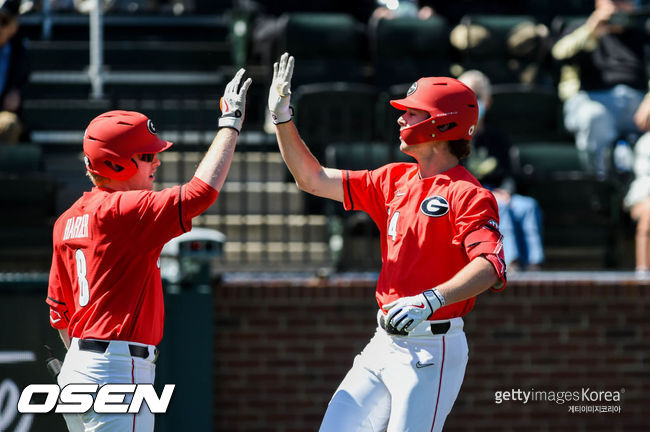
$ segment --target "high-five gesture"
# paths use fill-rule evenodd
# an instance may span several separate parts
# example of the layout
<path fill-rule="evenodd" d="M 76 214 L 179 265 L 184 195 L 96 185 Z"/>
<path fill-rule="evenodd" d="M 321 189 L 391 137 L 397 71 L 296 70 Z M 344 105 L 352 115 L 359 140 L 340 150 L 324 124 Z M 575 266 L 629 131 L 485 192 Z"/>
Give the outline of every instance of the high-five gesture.
<path fill-rule="evenodd" d="M 218 122 L 218 127 L 228 127 L 240 132 L 244 120 L 245 110 L 246 96 L 248 89 L 252 81 L 250 77 L 240 86 L 240 82 L 245 71 L 242 67 L 237 73 L 233 79 L 228 83 L 225 89 L 224 94 L 220 101 L 220 107 L 222 114 Z"/>
<path fill-rule="evenodd" d="M 268 105 L 274 125 L 281 124 L 290 121 L 292 116 L 290 104 L 291 87 L 291 82 L 294 66 L 294 58 L 285 52 L 281 57 L 279 62 L 274 63 L 273 68 L 273 77 L 269 94 Z"/>

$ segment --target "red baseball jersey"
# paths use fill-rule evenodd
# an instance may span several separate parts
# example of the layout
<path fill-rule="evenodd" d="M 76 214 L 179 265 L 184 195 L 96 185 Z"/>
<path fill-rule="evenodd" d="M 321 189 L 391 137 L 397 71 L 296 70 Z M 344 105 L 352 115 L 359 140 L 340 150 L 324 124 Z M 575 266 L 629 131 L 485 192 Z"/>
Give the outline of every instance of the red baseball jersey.
<path fill-rule="evenodd" d="M 376 297 L 379 307 L 405 296 L 413 296 L 447 281 L 466 265 L 476 256 L 489 252 L 493 255 L 490 260 L 494 265 L 501 280 L 498 286 L 501 290 L 505 285 L 505 267 L 498 229 L 498 208 L 494 196 L 487 190 L 463 167 L 459 165 L 435 176 L 424 179 L 420 177 L 418 165 L 414 163 L 393 163 L 372 171 L 343 171 L 344 203 L 345 210 L 362 210 L 370 215 L 380 230 L 382 254 L 382 267 L 377 284 Z M 429 319 L 438 320 L 464 316 L 474 307 L 475 297 L 467 300 L 445 306 L 437 310 Z M 481 247 L 473 249 L 482 242 L 490 245 L 488 249 Z M 469 235 L 473 244 L 465 244 Z"/>
<path fill-rule="evenodd" d="M 162 248 L 167 241 L 191 229 L 192 218 L 207 209 L 216 199 L 217 191 L 196 177 L 187 184 L 166 189 L 158 192 L 145 190 L 117 191 L 96 187 L 86 193 L 58 218 L 54 226 L 53 235 L 54 252 L 50 274 L 47 302 L 50 306 L 50 323 L 57 329 L 67 328 L 70 337 L 128 341 L 157 345 L 163 336 L 164 308 L 159 256 Z"/>

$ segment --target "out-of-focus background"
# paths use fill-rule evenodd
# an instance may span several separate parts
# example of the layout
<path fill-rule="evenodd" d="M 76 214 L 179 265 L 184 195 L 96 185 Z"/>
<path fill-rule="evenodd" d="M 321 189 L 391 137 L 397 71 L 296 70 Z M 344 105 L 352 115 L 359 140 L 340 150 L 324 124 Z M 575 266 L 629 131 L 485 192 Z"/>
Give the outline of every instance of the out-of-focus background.
<path fill-rule="evenodd" d="M 265 112 L 272 62 L 286 50 L 296 57 L 292 102 L 295 122 L 309 147 L 324 165 L 346 169 L 372 169 L 392 161 L 410 159 L 399 152 L 397 116 L 387 100 L 404 96 L 411 83 L 423 76 L 460 76 L 468 70 L 479 70 L 491 81 L 491 100 L 483 120 L 509 137 L 506 151 L 494 157 L 476 150 L 467 167 L 487 176 L 503 164 L 510 194 L 533 198 L 538 205 L 543 258 L 526 264 L 514 259 L 506 292 L 483 294 L 465 321 L 471 352 L 465 381 L 445 431 L 649 431 L 650 421 L 645 412 L 650 404 L 650 280 L 636 258 L 638 224 L 624 204 L 640 153 L 634 146 L 641 133 L 619 133 L 602 156 L 606 169 L 594 169 L 565 126 L 560 88 L 568 62 L 553 57 L 553 46 L 577 23 L 583 22 L 595 10 L 592 0 L 420 1 L 106 0 L 100 14 L 89 0 L 23 0 L 14 39 L 27 53 L 19 107 L 11 111 L 21 129 L 0 150 L 0 431 L 65 431 L 62 419 L 55 414 L 28 416 L 15 413 L 17 397 L 27 384 L 49 382 L 42 345 L 49 344 L 62 359 L 65 351 L 48 323 L 46 299 L 53 222 L 89 187 L 81 157 L 83 130 L 94 116 L 112 109 L 137 110 L 151 117 L 161 137 L 176 144 L 162 155 L 155 184 L 158 189 L 189 180 L 217 130 L 218 99 L 231 76 L 242 66 L 252 78 L 245 121 L 228 178 L 216 203 L 193 223 L 199 229 L 167 246 L 161 258 L 166 294 L 166 324 L 157 371 L 157 385 L 178 384 L 168 414 L 157 416 L 157 431 L 316 431 L 330 396 L 375 328 L 374 286 L 381 263 L 379 231 L 364 213 L 344 212 L 341 205 L 300 193 L 282 160 Z M 580 403 L 589 406 L 617 406 L 620 412 L 572 413 L 568 402 L 495 403 L 495 391 L 512 390 L 574 391 L 584 389 L 622 392 L 620 403 Z M 636 10 L 612 15 L 611 23 L 635 30 L 646 43 L 649 25 L 645 2 L 635 2 Z M 641 60 L 646 71 L 650 65 L 647 54 Z"/>

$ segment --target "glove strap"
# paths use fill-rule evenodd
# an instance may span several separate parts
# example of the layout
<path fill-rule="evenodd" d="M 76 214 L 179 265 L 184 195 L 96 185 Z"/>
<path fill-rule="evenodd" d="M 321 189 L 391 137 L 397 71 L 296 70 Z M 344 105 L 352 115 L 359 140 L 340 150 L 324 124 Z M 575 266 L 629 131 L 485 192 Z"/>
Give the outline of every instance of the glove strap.
<path fill-rule="evenodd" d="M 428 301 L 430 305 L 432 310 L 434 311 L 441 307 L 445 305 L 446 301 L 440 292 L 435 288 L 431 288 L 433 289 L 427 290 L 422 293 L 427 301 Z M 433 307 L 435 305 L 438 307 Z"/>
<path fill-rule="evenodd" d="M 243 121 L 241 115 L 238 117 L 232 114 L 226 114 L 228 115 L 221 116 L 218 121 L 218 127 L 221 128 L 225 127 L 234 129 L 239 133 L 241 129 Z"/>
<path fill-rule="evenodd" d="M 286 123 L 292 120 L 294 113 L 293 107 L 289 106 L 289 109 L 286 111 L 278 112 L 270 111 L 271 117 L 272 120 L 275 125 Z"/>

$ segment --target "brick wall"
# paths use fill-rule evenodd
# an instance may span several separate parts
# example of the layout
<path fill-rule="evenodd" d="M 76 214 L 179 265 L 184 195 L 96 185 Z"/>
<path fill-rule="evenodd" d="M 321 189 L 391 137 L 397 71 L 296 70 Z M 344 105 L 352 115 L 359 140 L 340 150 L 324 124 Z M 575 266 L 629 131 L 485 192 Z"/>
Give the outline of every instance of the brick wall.
<path fill-rule="evenodd" d="M 445 431 L 650 431 L 650 419 L 646 412 L 650 407 L 650 283 L 587 280 L 559 281 L 550 280 L 528 281 L 521 279 L 511 280 L 506 292 L 481 294 L 474 310 L 465 318 L 470 350 L 470 358 L 463 387 L 445 427 Z M 373 281 L 346 281 L 302 280 L 298 281 L 231 282 L 218 286 L 215 307 L 214 424 L 217 431 L 259 431 L 298 432 L 317 430 L 329 399 L 350 366 L 354 356 L 367 342 L 373 333 L 376 309 Z M 579 414 L 568 412 L 569 403 L 562 405 L 541 401 L 524 403 L 511 401 L 495 404 L 495 391 L 513 389 L 555 391 L 573 391 L 582 389 L 622 391 L 621 413 Z"/>

